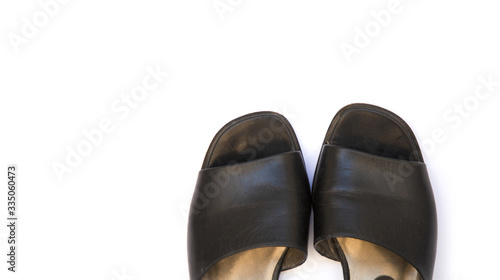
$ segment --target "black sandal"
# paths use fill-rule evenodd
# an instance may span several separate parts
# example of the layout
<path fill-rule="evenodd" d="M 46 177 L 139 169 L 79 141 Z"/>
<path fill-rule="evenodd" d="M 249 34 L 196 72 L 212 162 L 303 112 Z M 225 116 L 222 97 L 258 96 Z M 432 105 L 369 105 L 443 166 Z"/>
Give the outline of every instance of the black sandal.
<path fill-rule="evenodd" d="M 199 175 L 191 204 L 188 229 L 188 250 L 190 274 L 190 280 L 255 280 L 278 279 L 280 271 L 295 267 L 303 263 L 307 257 L 307 245 L 310 210 L 310 188 L 299 144 L 291 125 L 283 116 L 272 112 L 258 112 L 235 119 L 222 128 L 214 138 L 208 150 Z"/>
<path fill-rule="evenodd" d="M 315 175 L 313 186 L 313 197 L 315 248 L 321 255 L 342 262 L 345 280 L 432 280 L 436 252 L 437 232 L 436 209 L 432 189 L 419 147 L 415 137 L 408 125 L 400 117 L 389 111 L 372 105 L 362 104 L 352 104 L 341 109 L 334 118 L 326 134 Z"/>

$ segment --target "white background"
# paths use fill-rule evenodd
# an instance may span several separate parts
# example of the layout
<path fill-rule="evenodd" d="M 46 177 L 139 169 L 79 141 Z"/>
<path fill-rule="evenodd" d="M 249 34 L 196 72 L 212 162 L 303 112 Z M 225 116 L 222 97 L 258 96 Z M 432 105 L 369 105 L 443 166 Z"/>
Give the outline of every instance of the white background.
<path fill-rule="evenodd" d="M 435 193 L 439 215 L 439 243 L 434 280 L 498 279 L 498 252 L 500 248 L 498 161 L 499 156 L 500 86 L 493 87 L 490 93 L 481 87 L 480 77 L 500 82 L 500 5 L 495 1 L 459 1 L 401 0 L 396 13 L 380 27 L 372 14 L 388 9 L 389 0 L 329 1 L 307 1 L 221 0 L 220 4 L 229 3 L 231 10 L 219 15 L 212 1 L 90 1 L 71 0 L 50 9 L 52 14 L 45 23 L 39 1 L 2 1 L 0 5 L 0 170 L 5 184 L 7 164 L 15 163 L 18 167 L 18 261 L 16 274 L 7 271 L 6 187 L 1 188 L 0 203 L 0 279 L 188 279 L 186 244 L 187 211 L 198 172 L 210 141 L 220 127 L 240 115 L 261 110 L 273 110 L 283 114 L 290 120 L 298 136 L 305 157 L 308 174 L 312 178 L 320 147 L 330 121 L 341 107 L 354 102 L 372 103 L 393 111 L 409 123 L 423 147 Z M 301 267 L 282 274 L 280 279 L 342 279 L 340 265 L 318 255 L 310 246 L 309 260 Z M 93 131 L 106 119 L 111 120 L 113 129 L 59 180 L 53 168 L 54 163 L 65 164 L 69 149 L 74 149 L 86 139 L 83 131 Z M 148 75 L 148 66 L 170 73 L 125 115 L 112 108 L 113 104 L 123 106 L 121 96 L 129 97 Z M 350 64 L 341 50 L 341 44 L 355 46 L 356 28 L 363 30 L 368 26 L 373 36 L 352 55 Z M 28 22 L 38 24 L 37 30 L 22 34 Z M 474 94 L 478 86 L 481 90 L 481 101 Z M 464 116 L 457 111 L 466 102 Z M 435 142 L 433 134 L 441 135 Z"/>

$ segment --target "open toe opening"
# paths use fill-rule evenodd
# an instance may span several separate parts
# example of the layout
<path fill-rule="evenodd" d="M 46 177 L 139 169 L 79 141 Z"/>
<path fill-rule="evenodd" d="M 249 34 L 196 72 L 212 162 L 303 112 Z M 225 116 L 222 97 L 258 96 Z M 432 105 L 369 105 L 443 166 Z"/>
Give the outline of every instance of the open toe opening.
<path fill-rule="evenodd" d="M 282 116 L 273 112 L 258 112 L 234 120 L 223 127 L 214 138 L 209 148 L 202 168 L 216 167 L 245 162 L 271 156 L 282 153 L 300 150 L 297 139 L 289 122 Z M 222 146 L 218 143 L 224 143 Z"/>
<path fill-rule="evenodd" d="M 414 135 L 408 125 L 399 117 L 393 113 L 382 108 L 371 105 L 359 104 L 352 104 L 341 109 L 334 118 L 325 138 L 326 143 L 385 157 L 423 162 L 421 152 Z"/>

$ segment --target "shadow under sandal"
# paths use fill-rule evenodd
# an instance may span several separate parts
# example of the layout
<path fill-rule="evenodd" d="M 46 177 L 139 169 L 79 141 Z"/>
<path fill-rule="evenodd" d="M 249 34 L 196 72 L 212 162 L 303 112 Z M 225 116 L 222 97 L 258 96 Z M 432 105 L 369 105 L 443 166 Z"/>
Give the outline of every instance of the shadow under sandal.
<path fill-rule="evenodd" d="M 342 262 L 345 280 L 432 280 L 436 250 L 437 228 L 436 209 L 432 190 L 427 171 L 416 139 L 408 125 L 400 117 L 389 111 L 369 104 L 352 104 L 341 109 L 334 118 L 326 135 L 318 163 L 313 184 L 314 238 L 315 249 L 324 256 Z"/>
<path fill-rule="evenodd" d="M 310 193 L 309 184 L 300 148 L 294 132 L 288 121 L 281 115 L 271 112 L 259 112 L 243 116 L 230 122 L 221 129 L 214 138 L 208 150 L 197 181 L 190 208 L 188 228 L 188 251 L 190 275 L 190 280 L 277 280 L 281 270 L 290 269 L 303 263 L 307 256 L 307 245 L 310 210 Z"/>

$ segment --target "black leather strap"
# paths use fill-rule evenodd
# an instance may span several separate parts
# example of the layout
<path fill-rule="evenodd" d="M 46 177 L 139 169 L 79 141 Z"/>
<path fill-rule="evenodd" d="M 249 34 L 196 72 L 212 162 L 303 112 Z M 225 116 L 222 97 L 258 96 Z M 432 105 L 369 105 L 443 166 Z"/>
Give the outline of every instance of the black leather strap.
<path fill-rule="evenodd" d="M 310 197 L 309 184 L 301 153 L 297 151 L 280 154 L 245 163 L 200 170 L 190 211 L 188 235 L 188 249 L 191 280 L 199 280 L 214 265 L 223 259 L 240 252 L 254 248 L 273 246 L 285 246 L 293 249 L 288 250 L 283 262 L 282 270 L 294 267 L 305 261 L 307 250 L 307 241 L 310 212 Z"/>
<path fill-rule="evenodd" d="M 313 199 L 315 223 L 315 248 L 324 256 L 340 261 L 340 256 L 327 249 L 328 244 L 324 240 L 335 237 L 351 237 L 371 242 L 384 247 L 398 254 L 414 266 L 425 280 L 432 279 L 435 257 L 437 221 L 435 203 L 425 164 L 421 162 L 413 162 L 383 157 L 331 145 L 324 145 L 320 157 L 313 192 Z"/>

